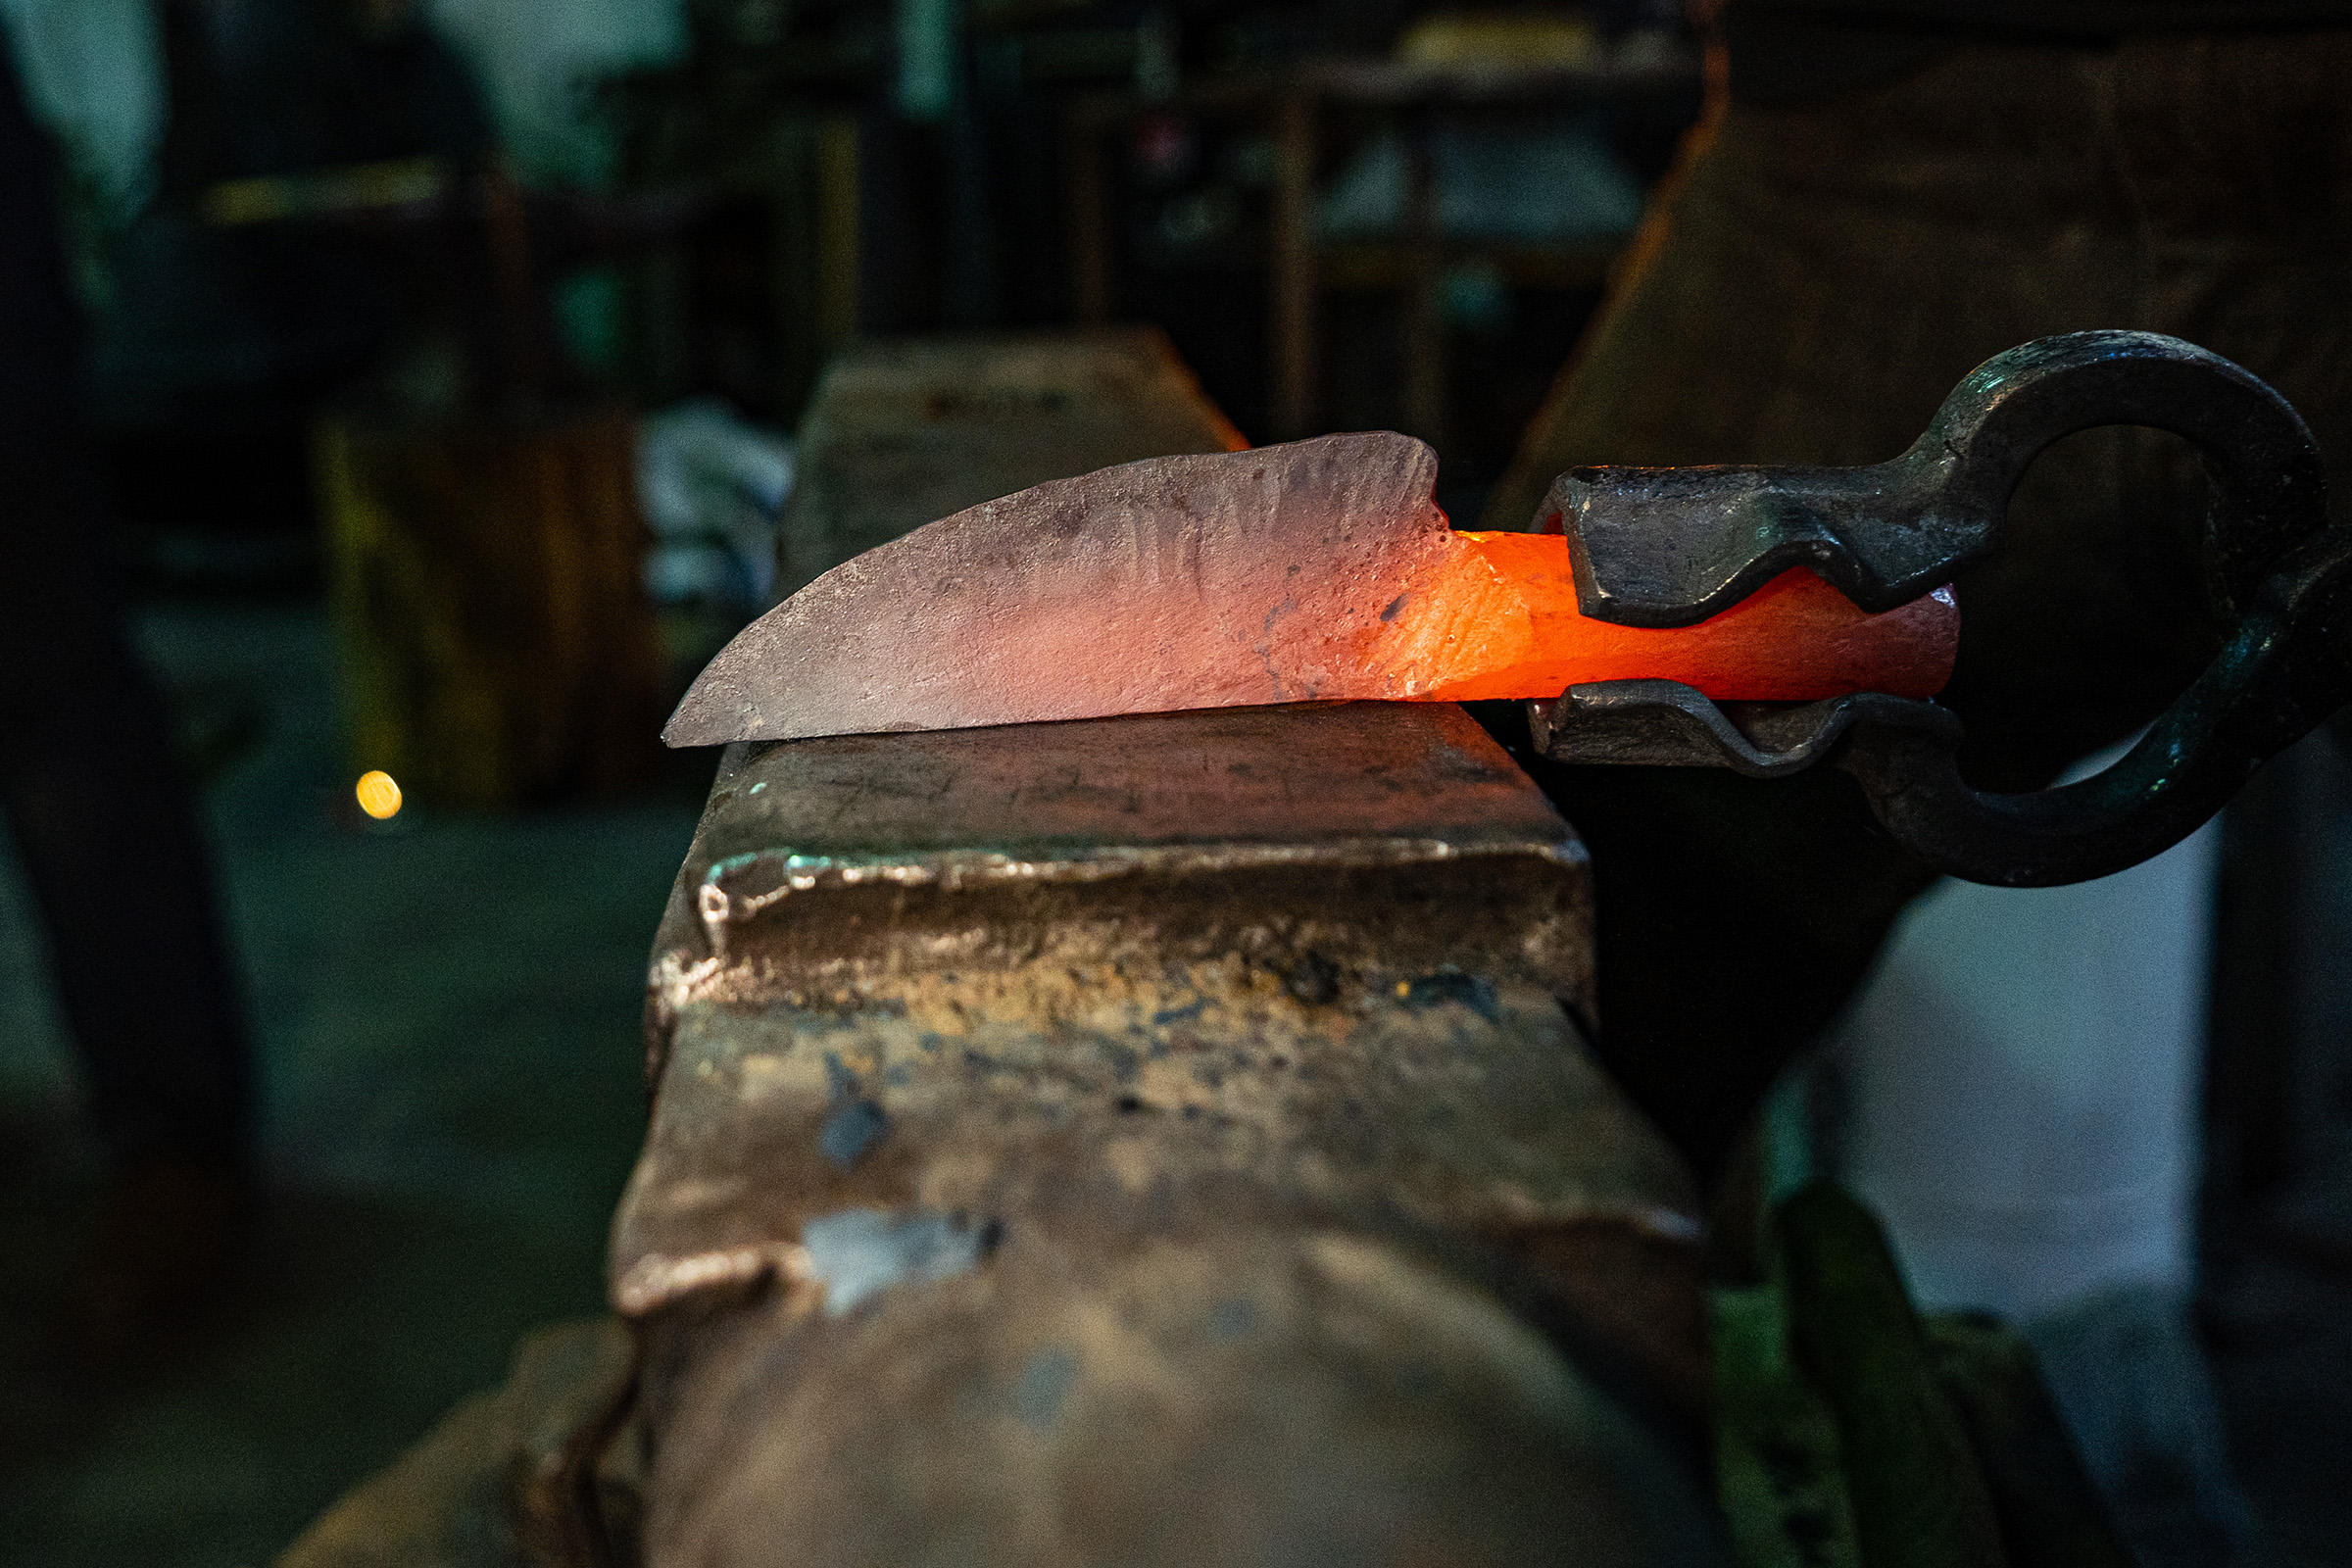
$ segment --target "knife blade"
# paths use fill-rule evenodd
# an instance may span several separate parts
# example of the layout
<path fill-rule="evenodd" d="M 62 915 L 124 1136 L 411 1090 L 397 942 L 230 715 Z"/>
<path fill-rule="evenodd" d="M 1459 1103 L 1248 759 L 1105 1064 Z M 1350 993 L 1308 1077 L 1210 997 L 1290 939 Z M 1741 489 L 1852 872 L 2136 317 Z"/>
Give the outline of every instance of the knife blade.
<path fill-rule="evenodd" d="M 1558 696 L 1571 684 L 1630 678 L 1679 679 L 1718 699 L 1808 701 L 1866 689 L 1924 699 L 1942 688 L 1957 651 L 1958 610 L 1947 589 L 1871 615 L 1803 568 L 1788 570 L 1709 620 L 1673 630 L 1621 626 L 1581 615 L 1563 536 L 1453 531 L 1435 503 L 1436 454 L 1412 437 L 1375 432 L 1334 435 L 1260 449 L 1151 459 L 1033 487 L 922 526 L 824 573 L 743 630 L 699 676 L 662 732 L 670 746 L 1018 723 L 1205 708 L 1337 700 L 1464 700 Z"/>

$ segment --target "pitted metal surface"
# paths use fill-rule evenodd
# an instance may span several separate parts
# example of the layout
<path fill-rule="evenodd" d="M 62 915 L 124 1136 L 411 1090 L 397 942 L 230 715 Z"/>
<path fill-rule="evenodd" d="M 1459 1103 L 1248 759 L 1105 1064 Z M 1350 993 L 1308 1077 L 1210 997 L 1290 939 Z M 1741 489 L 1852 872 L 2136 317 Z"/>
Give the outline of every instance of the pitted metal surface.
<path fill-rule="evenodd" d="M 656 949 L 648 1032 L 659 1084 L 652 1132 L 615 1222 L 612 1290 L 645 1344 L 649 1562 L 892 1561 L 956 1545 L 969 1562 L 1240 1562 L 1334 1533 L 1381 1556 L 1438 1530 L 1470 1561 L 1704 1561 L 1704 1511 L 1669 1443 L 1627 1410 L 1694 1397 L 1701 1382 L 1696 1197 L 1680 1164 L 1584 1053 L 1591 999 L 1590 865 L 1570 829 L 1466 714 L 1443 705 L 1342 705 L 800 742 L 728 758 Z M 1578 1517 L 1623 1525 L 1605 1550 Z"/>
<path fill-rule="evenodd" d="M 1052 1192 L 1093 1191 L 1106 1209 L 1143 1201 L 1213 1214 L 1211 1188 L 1261 1186 L 1305 1208 L 1390 1207 L 1419 1223 L 1510 1241 L 1603 1219 L 1672 1244 L 1694 1240 L 1697 1226 L 1674 1168 L 1584 1060 L 1571 1023 L 1545 992 L 1458 970 L 1362 972 L 1330 982 L 1321 1003 L 1300 1003 L 1297 977 L 1231 957 L 1168 963 L 1139 975 L 1132 959 L 1075 963 L 1056 953 L 1044 981 L 954 972 L 906 987 L 894 1005 L 772 1006 L 744 1014 L 702 1003 L 682 1010 L 658 1118 L 616 1234 L 616 1304 L 642 1315 L 701 1287 L 776 1271 L 789 1288 L 818 1288 L 803 1230 L 813 1220 L 857 1208 L 974 1216 L 978 1225 L 1032 1210 Z"/>

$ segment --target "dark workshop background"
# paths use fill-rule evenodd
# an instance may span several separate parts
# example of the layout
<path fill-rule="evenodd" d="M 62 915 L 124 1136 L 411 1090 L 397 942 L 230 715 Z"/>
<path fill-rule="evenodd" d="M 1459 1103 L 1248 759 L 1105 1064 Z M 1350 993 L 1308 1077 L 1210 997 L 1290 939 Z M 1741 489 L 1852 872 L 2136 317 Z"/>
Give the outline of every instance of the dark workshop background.
<path fill-rule="evenodd" d="M 1522 13 L 1484 34 L 1400 0 L 1128 4 L 1024 0 L 7 0 L 0 7 L 37 112 L 64 138 L 66 235 L 90 330 L 86 385 L 116 560 L 203 797 L 262 1082 L 260 1228 L 222 1292 L 168 1345 L 97 1373 L 58 1351 L 56 1329 L 107 1175 L 82 1115 L 36 910 L 12 860 L 0 875 L 0 1560 L 32 1564 L 259 1565 L 463 1396 L 496 1383 L 526 1329 L 602 1309 L 605 1227 L 643 1132 L 639 1017 L 647 946 L 699 810 L 710 759 L 661 755 L 650 737 L 693 672 L 769 595 L 793 428 L 829 354 L 865 335 L 1153 323 L 1250 440 L 1390 426 L 1437 444 L 1447 512 L 1474 520 L 1701 104 L 1695 45 L 1663 0 Z M 2203 1325 L 2271 1562 L 2346 1561 L 2352 1432 L 2352 797 L 2332 764 L 2296 774 L 2320 821 L 2288 935 L 2302 960 L 2260 998 L 2271 1027 L 2217 1066 Z M 1443 65 L 1485 47 L 1580 71 L 1580 89 L 1437 106 L 1397 95 L 1385 67 Z M 1306 60 L 1356 64 L 1309 112 L 1281 89 Z M 354 792 L 369 768 L 400 781 L 402 808 L 379 821 Z"/>

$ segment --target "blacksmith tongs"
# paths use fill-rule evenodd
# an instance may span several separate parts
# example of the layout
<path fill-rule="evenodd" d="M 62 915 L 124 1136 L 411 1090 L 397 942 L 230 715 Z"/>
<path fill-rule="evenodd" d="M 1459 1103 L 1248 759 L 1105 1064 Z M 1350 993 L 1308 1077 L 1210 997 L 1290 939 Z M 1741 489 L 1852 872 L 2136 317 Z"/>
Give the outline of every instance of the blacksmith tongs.
<path fill-rule="evenodd" d="M 2198 447 L 2210 484 L 2202 556 L 2207 593 L 2227 635 L 2222 651 L 2120 760 L 2085 781 L 2023 794 L 1982 794 L 1959 776 L 1960 719 L 1939 704 L 1866 693 L 1807 704 L 1719 704 L 1673 680 L 1629 680 L 1573 686 L 1560 698 L 1528 705 L 1536 750 L 1560 762 L 1719 765 L 1768 779 L 1826 763 L 1853 776 L 1887 833 L 1947 874 L 1992 885 L 2047 886 L 2097 878 L 2158 855 L 2210 819 L 2261 766 L 2352 699 L 2352 528 L 2328 517 L 2324 461 L 2302 417 L 2274 388 L 2236 365 L 2185 342 L 2152 333 L 2097 330 L 2043 338 L 1994 357 L 1963 379 L 1911 449 L 1887 463 L 1863 467 L 1583 467 L 1560 475 L 1538 515 L 1568 536 L 1581 612 L 1630 626 L 1672 627 L 1699 622 L 1791 566 L 1808 566 L 1867 611 L 1887 610 L 1919 597 L 1992 550 L 2013 491 L 2037 454 L 2063 436 L 2101 425 L 2141 425 L 2180 434 Z"/>

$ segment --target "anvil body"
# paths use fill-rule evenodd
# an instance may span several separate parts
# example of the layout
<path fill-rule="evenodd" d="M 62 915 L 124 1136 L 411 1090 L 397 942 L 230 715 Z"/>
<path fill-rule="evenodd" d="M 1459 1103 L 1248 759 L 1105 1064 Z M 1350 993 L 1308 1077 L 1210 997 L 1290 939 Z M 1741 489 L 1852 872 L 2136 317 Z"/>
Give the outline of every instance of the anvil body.
<path fill-rule="evenodd" d="M 1423 1539 L 1454 1542 L 1457 1562 L 1650 1563 L 1707 1560 L 1701 1482 L 1616 1394 L 1637 1385 L 1649 1411 L 1687 1406 L 1701 1386 L 1695 1198 L 1679 1164 L 1584 1054 L 1592 992 L 1591 868 L 1577 838 L 1504 754 L 1453 706 L 1354 704 L 806 741 L 730 752 L 672 897 L 655 956 L 648 1020 L 657 1092 L 652 1131 L 615 1223 L 612 1291 L 645 1345 L 646 1560 L 752 1565 L 929 1560 L 1036 1564 L 1400 1560 Z"/>

